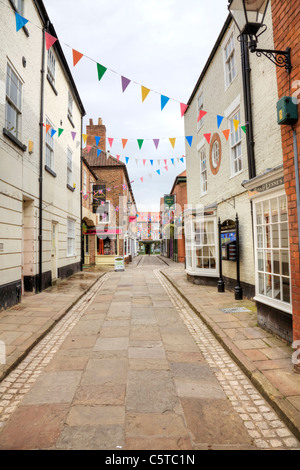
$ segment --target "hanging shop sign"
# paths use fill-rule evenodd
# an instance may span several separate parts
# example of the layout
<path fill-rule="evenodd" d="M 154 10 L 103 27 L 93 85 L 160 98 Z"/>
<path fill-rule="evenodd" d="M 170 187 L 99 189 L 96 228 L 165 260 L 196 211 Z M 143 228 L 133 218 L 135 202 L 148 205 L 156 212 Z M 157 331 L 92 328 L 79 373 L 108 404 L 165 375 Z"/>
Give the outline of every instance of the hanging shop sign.
<path fill-rule="evenodd" d="M 94 184 L 93 187 L 93 203 L 92 205 L 93 209 L 93 213 L 97 213 L 97 209 L 101 203 L 102 202 L 106 202 L 106 185 Z"/>
<path fill-rule="evenodd" d="M 168 206 L 169 208 L 170 209 L 173 205 L 174 207 L 175 200 L 175 196 L 173 195 L 165 195 L 164 198 L 164 202 L 165 206 Z"/>

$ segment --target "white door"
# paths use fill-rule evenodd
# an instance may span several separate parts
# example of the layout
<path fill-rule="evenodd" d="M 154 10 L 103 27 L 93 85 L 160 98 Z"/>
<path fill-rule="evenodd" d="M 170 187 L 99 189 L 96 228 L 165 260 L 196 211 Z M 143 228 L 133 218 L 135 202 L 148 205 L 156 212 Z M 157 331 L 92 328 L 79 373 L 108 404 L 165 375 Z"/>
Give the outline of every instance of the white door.
<path fill-rule="evenodd" d="M 52 234 L 51 253 L 51 265 L 52 277 L 52 281 L 56 279 L 57 279 L 57 224 L 53 222 L 52 223 Z"/>

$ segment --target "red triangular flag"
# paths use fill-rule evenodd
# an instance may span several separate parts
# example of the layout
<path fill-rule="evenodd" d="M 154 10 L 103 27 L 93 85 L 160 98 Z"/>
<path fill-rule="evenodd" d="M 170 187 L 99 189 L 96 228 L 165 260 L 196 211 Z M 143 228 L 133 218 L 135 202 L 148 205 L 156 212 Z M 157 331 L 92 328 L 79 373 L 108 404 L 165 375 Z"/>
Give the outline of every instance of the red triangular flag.
<path fill-rule="evenodd" d="M 167 164 L 167 160 L 165 158 L 164 160 L 165 166 Z"/>
<path fill-rule="evenodd" d="M 206 111 L 200 110 L 199 115 L 197 121 L 198 123 L 207 113 Z"/>
<path fill-rule="evenodd" d="M 46 49 L 49 50 L 52 45 L 57 41 L 57 38 L 53 36 L 46 32 L 45 33 Z"/>
<path fill-rule="evenodd" d="M 108 138 L 108 141 L 110 145 L 111 148 L 113 143 L 114 138 Z"/>
<path fill-rule="evenodd" d="M 205 139 L 207 140 L 208 144 L 210 144 L 211 134 L 212 133 L 207 133 L 209 134 L 204 134 Z"/>
<path fill-rule="evenodd" d="M 117 160 L 119 161 L 120 157 L 120 155 L 116 155 Z"/>
<path fill-rule="evenodd" d="M 184 115 L 186 110 L 188 107 L 188 105 L 183 103 L 180 103 L 181 115 L 182 118 L 183 116 Z"/>
<path fill-rule="evenodd" d="M 83 54 L 73 49 L 72 48 L 73 56 L 73 65 L 75 66 L 83 56 Z"/>
<path fill-rule="evenodd" d="M 226 139 L 227 140 L 228 140 L 230 132 L 230 129 L 226 129 L 228 130 L 224 130 L 222 131 Z"/>

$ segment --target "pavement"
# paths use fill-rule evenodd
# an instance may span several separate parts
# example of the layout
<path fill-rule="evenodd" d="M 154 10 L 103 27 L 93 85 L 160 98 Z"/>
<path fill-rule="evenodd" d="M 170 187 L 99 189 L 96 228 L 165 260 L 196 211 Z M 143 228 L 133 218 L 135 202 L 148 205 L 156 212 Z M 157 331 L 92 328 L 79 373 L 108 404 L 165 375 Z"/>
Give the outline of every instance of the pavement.
<path fill-rule="evenodd" d="M 282 341 L 259 327 L 257 323 L 255 303 L 249 300 L 234 301 L 234 292 L 217 293 L 217 288 L 192 284 L 187 281 L 184 267 L 166 258 L 160 257 L 162 262 L 159 268 L 164 276 L 204 323 L 261 394 L 292 432 L 300 440 L 300 375 L 294 372 L 292 360 L 293 349 Z M 3 380 L 54 327 L 70 310 L 95 284 L 103 275 L 104 271 L 96 271 L 91 268 L 72 276 L 36 295 L 27 295 L 23 297 L 21 303 L 9 309 L 0 312 L 0 341 L 5 343 L 6 363 L 0 365 L 0 385 Z M 141 265 L 147 266 L 151 257 L 137 257 L 125 270 L 130 273 L 138 270 Z M 172 338 L 168 336 L 168 341 L 173 342 Z M 125 284 L 121 291 L 127 290 Z M 143 288 L 137 284 L 137 289 Z"/>

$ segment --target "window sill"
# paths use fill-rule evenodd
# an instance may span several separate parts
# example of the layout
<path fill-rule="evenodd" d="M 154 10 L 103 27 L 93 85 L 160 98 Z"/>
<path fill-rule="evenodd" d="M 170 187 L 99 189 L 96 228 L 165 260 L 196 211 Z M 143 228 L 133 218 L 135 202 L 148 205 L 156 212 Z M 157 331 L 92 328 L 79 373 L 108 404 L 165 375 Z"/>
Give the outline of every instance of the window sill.
<path fill-rule="evenodd" d="M 47 79 L 52 89 L 56 96 L 58 96 L 58 93 L 48 73 L 47 75 Z"/>
<path fill-rule="evenodd" d="M 274 308 L 276 309 L 292 315 L 292 305 L 284 302 L 267 297 L 260 294 L 258 294 L 252 299 L 254 300 Z"/>
<path fill-rule="evenodd" d="M 7 137 L 15 144 L 24 152 L 27 150 L 27 147 L 21 142 L 10 132 L 5 128 L 3 128 L 3 134 Z"/>
<path fill-rule="evenodd" d="M 67 187 L 70 191 L 74 192 L 75 190 L 75 188 L 74 188 L 68 184 L 67 183 Z"/>
<path fill-rule="evenodd" d="M 46 165 L 45 166 L 45 170 L 50 173 L 53 177 L 56 177 L 57 176 L 55 172 L 49 167 Z"/>
<path fill-rule="evenodd" d="M 243 169 L 238 172 L 231 175 L 229 179 L 231 179 L 241 174 L 242 172 L 243 174 Z"/>

